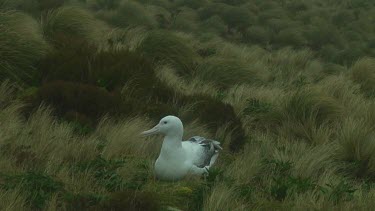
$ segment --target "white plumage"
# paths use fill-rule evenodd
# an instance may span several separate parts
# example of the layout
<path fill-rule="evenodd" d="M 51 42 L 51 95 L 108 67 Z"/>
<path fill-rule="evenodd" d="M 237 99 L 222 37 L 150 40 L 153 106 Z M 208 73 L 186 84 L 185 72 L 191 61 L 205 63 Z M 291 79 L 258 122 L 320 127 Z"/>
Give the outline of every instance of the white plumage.
<path fill-rule="evenodd" d="M 199 136 L 195 136 L 186 141 L 182 141 L 183 131 L 183 125 L 180 119 L 174 116 L 166 116 L 160 120 L 159 124 L 147 131 L 142 132 L 143 135 L 150 135 L 160 133 L 164 135 L 164 139 L 159 156 L 155 163 L 155 174 L 158 179 L 172 181 L 179 180 L 190 174 L 201 175 L 207 173 L 209 168 L 214 164 L 218 156 L 219 150 L 221 151 L 220 142 L 204 138 Z"/>

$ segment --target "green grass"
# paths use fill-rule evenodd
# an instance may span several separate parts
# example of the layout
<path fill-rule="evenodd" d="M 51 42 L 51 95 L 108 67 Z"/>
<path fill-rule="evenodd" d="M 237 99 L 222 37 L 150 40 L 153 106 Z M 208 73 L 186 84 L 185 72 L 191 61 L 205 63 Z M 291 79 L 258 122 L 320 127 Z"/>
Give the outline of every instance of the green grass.
<path fill-rule="evenodd" d="M 47 11 L 42 15 L 41 19 L 41 23 L 43 31 L 44 36 L 50 41 L 54 42 L 59 35 L 66 34 L 70 36 L 75 36 L 84 38 L 92 42 L 96 40 L 100 37 L 100 29 L 102 28 L 100 22 L 88 11 L 82 8 L 74 6 L 66 6 Z"/>
<path fill-rule="evenodd" d="M 25 82 L 30 84 L 35 82 L 35 76 L 37 72 L 35 68 L 35 63 L 47 53 L 48 46 L 44 39 L 37 21 L 24 13 L 12 11 L 8 11 L 6 12 L 0 12 L 0 29 L 1 33 L 0 38 L 0 54 L 1 58 L 0 65 L 0 76 L 2 80 L 7 79 L 21 83 Z"/>
<path fill-rule="evenodd" d="M 155 63 L 168 63 L 173 65 L 180 74 L 187 75 L 191 74 L 194 67 L 197 56 L 193 49 L 185 43 L 183 39 L 177 36 L 166 31 L 151 31 L 144 39 L 140 45 L 137 50 L 145 54 L 145 56 Z"/>
<path fill-rule="evenodd" d="M 375 59 L 374 2 L 361 0 L 333 1 L 268 1 L 220 0 L 211 1 L 125 0 L 62 0 L 0 1 L 0 210 L 256 210 L 371 210 L 375 205 Z M 154 163 L 160 152 L 162 137 L 139 137 L 140 132 L 153 127 L 163 115 L 178 115 L 184 121 L 184 140 L 196 134 L 220 141 L 223 149 L 208 177 L 188 177 L 181 181 L 171 183 L 157 180 L 154 176 Z"/>

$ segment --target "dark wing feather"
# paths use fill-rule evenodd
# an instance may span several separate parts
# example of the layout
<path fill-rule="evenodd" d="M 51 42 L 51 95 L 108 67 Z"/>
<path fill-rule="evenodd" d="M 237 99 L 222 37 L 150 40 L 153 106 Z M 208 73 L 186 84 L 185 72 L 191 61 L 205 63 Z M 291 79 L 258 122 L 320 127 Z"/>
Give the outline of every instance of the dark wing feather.
<path fill-rule="evenodd" d="M 192 143 L 200 145 L 202 148 L 202 157 L 200 158 L 198 163 L 196 163 L 197 166 L 202 168 L 203 167 L 207 166 L 211 166 L 215 161 L 219 152 L 219 150 L 222 150 L 222 147 L 220 146 L 220 142 L 202 137 L 198 136 L 193 136 L 195 137 L 191 137 L 188 141 L 192 142 Z"/>

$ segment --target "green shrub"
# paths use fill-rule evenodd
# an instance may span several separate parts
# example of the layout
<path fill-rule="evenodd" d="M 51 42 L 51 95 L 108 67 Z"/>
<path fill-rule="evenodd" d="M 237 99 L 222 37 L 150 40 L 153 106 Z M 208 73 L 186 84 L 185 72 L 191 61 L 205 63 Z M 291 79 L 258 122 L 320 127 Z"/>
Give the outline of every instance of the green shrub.
<path fill-rule="evenodd" d="M 307 2 L 303 2 L 302 0 L 302 2 L 297 0 L 293 0 L 293 1 L 287 3 L 286 6 L 287 10 L 290 12 L 295 13 L 308 10 L 309 8 L 309 6 Z"/>
<path fill-rule="evenodd" d="M 328 44 L 323 46 L 322 47 L 319 52 L 320 57 L 324 60 L 330 62 L 334 63 L 338 61 L 338 58 L 340 54 L 340 50 L 333 45 Z"/>
<path fill-rule="evenodd" d="M 230 5 L 241 5 L 247 2 L 247 0 L 215 0 L 212 2 L 222 3 Z"/>
<path fill-rule="evenodd" d="M 185 9 L 180 12 L 174 17 L 172 26 L 171 27 L 180 31 L 185 31 L 183 32 L 191 33 L 197 31 L 198 27 L 197 19 L 198 19 L 197 15 L 194 10 L 191 10 Z"/>
<path fill-rule="evenodd" d="M 323 46 L 325 45 L 332 44 L 337 47 L 341 47 L 343 44 L 343 40 L 338 30 L 334 26 L 327 24 L 322 23 L 318 26 L 313 26 L 308 29 L 306 33 L 306 37 L 308 40 L 310 46 L 314 49 L 319 49 Z"/>
<path fill-rule="evenodd" d="M 277 45 L 290 46 L 299 47 L 303 47 L 307 42 L 304 36 L 303 37 L 303 33 L 300 29 L 296 28 L 289 28 L 281 30 L 276 36 L 275 39 L 275 44 Z"/>
<path fill-rule="evenodd" d="M 121 2 L 121 0 L 87 0 L 87 4 L 92 8 L 95 10 L 103 10 L 101 9 L 108 10 L 117 9 Z"/>
<path fill-rule="evenodd" d="M 267 168 L 271 168 L 272 176 L 272 183 L 269 191 L 271 196 L 275 199 L 279 201 L 283 201 L 288 195 L 293 195 L 293 193 L 301 193 L 305 192 L 309 190 L 313 190 L 319 186 L 308 178 L 302 178 L 296 177 L 291 175 L 291 168 L 293 167 L 293 163 L 289 161 L 269 160 L 265 159 L 263 162 L 267 165 Z"/>
<path fill-rule="evenodd" d="M 227 31 L 227 27 L 225 23 L 218 15 L 215 15 L 205 20 L 201 23 L 201 29 L 206 31 L 215 33 L 221 35 L 225 34 Z"/>
<path fill-rule="evenodd" d="M 42 209 L 45 205 L 47 201 L 51 198 L 52 194 L 63 190 L 63 184 L 59 181 L 57 181 L 49 176 L 43 173 L 30 171 L 31 172 L 26 172 L 22 174 L 16 175 L 0 175 L 1 180 L 0 187 L 1 188 L 6 190 L 10 190 L 16 188 L 20 186 L 22 190 L 27 194 L 27 200 L 31 205 L 34 209 Z"/>
<path fill-rule="evenodd" d="M 336 60 L 337 63 L 349 66 L 359 59 L 364 56 L 364 52 L 366 47 L 364 43 L 358 42 L 352 42 L 348 44 L 348 46 L 341 50 Z"/>
<path fill-rule="evenodd" d="M 256 16 L 250 12 L 250 11 L 243 7 L 235 7 L 232 6 L 225 8 L 225 10 L 221 12 L 220 16 L 224 21 L 230 29 L 235 29 L 241 32 L 244 32 L 250 25 L 254 24 L 256 20 Z"/>
<path fill-rule="evenodd" d="M 206 0 L 177 0 L 175 4 L 177 7 L 181 7 L 185 6 L 196 10 L 197 9 L 198 9 L 208 4 L 208 1 Z"/>
<path fill-rule="evenodd" d="M 373 58 L 363 58 L 359 60 L 351 67 L 351 76 L 353 81 L 361 85 L 361 89 L 365 94 L 367 96 L 375 96 L 375 59 Z"/>
<path fill-rule="evenodd" d="M 125 181 L 117 172 L 118 169 L 124 166 L 125 160 L 122 159 L 118 160 L 107 160 L 103 158 L 100 155 L 93 160 L 85 162 L 79 163 L 78 163 L 76 167 L 76 171 L 89 171 L 93 172 L 93 174 L 98 183 L 109 191 L 114 192 L 112 191 L 117 191 L 122 190 L 125 185 Z"/>
<path fill-rule="evenodd" d="M 144 26 L 150 28 L 155 28 L 157 24 L 156 20 L 152 17 L 142 5 L 136 1 L 128 0 L 130 1 L 123 1 L 116 10 L 101 11 L 98 16 L 105 20 L 112 25 L 116 27 L 121 27 L 121 28 L 137 26 Z"/>
<path fill-rule="evenodd" d="M 346 26 L 352 22 L 356 19 L 355 16 L 352 11 L 346 10 L 340 10 L 333 14 L 332 19 L 332 23 L 337 26 L 340 27 Z"/>
<path fill-rule="evenodd" d="M 180 38 L 169 32 L 163 31 L 151 31 L 146 37 L 139 46 L 138 51 L 143 54 L 152 61 L 156 63 L 166 63 L 171 64 L 175 66 L 179 74 L 186 75 L 190 75 L 195 65 L 195 60 L 197 59 L 197 55 L 191 47 L 186 44 L 184 40 Z"/>
<path fill-rule="evenodd" d="M 254 25 L 254 26 L 249 27 L 244 34 L 244 38 L 245 42 L 255 43 L 253 44 L 259 43 L 264 45 L 268 43 L 271 39 L 272 36 L 271 33 L 268 28 L 265 28 L 261 26 Z"/>
<path fill-rule="evenodd" d="M 271 31 L 275 33 L 279 33 L 281 30 L 285 30 L 291 28 L 297 28 L 298 26 L 298 24 L 297 24 L 291 20 L 287 19 L 271 18 L 266 21 L 266 25 Z"/>
<path fill-rule="evenodd" d="M 222 12 L 228 7 L 228 5 L 221 3 L 211 3 L 198 10 L 198 12 L 200 19 L 204 20 L 209 18 L 215 15 L 219 15 L 221 17 Z"/>

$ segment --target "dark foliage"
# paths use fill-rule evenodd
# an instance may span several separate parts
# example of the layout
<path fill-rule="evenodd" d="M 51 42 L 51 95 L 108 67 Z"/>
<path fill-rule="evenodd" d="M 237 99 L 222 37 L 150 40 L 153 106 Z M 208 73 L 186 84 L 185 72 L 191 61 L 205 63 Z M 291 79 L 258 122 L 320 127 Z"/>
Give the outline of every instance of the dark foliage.
<path fill-rule="evenodd" d="M 199 95 L 194 96 L 189 96 L 181 98 L 181 102 L 192 104 L 194 104 L 193 110 L 186 119 L 198 119 L 205 124 L 207 124 L 209 129 L 214 132 L 221 126 L 229 124 L 229 130 L 232 131 L 231 139 L 231 143 L 229 145 L 231 152 L 237 152 L 241 150 L 246 142 L 246 138 L 241 121 L 235 114 L 232 106 L 228 104 L 224 103 L 219 100 L 207 96 Z"/>
<path fill-rule="evenodd" d="M 92 74 L 91 63 L 97 51 L 97 49 L 94 45 L 90 45 L 85 39 L 79 37 L 62 34 L 58 34 L 53 41 L 54 46 L 55 44 L 55 49 L 43 59 L 39 63 L 37 67 L 40 72 L 40 77 L 41 81 L 63 80 L 81 82 L 88 83 L 94 80 Z"/>
<path fill-rule="evenodd" d="M 62 116 L 69 112 L 75 111 L 88 117 L 95 123 L 103 114 L 125 114 L 133 110 L 132 109 L 123 104 L 119 95 L 115 93 L 111 93 L 102 88 L 96 86 L 78 83 L 63 81 L 54 81 L 45 84 L 38 90 L 36 102 L 34 102 L 34 105 L 38 105 L 43 102 L 53 105 L 57 113 Z"/>
<path fill-rule="evenodd" d="M 44 163 L 38 158 L 36 153 L 32 151 L 31 146 L 21 145 L 14 145 L 10 143 L 6 144 L 5 144 L 0 147 L 0 153 L 5 156 L 10 157 L 11 157 L 14 162 L 17 166 L 21 166 L 27 169 L 31 169 L 42 168 Z"/>

